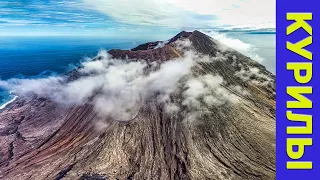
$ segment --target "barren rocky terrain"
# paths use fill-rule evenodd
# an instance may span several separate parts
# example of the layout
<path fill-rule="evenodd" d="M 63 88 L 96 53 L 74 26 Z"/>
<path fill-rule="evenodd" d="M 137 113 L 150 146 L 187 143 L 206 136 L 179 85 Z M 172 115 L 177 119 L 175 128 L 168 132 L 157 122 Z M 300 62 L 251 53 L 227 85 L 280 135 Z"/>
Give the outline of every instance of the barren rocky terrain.
<path fill-rule="evenodd" d="M 201 98 L 199 100 L 202 111 L 198 109 L 196 119 L 188 120 L 191 109 L 183 103 L 183 94 L 176 92 L 170 96 L 170 101 L 180 108 L 174 113 L 169 113 L 152 96 L 143 103 L 136 106 L 137 114 L 129 120 L 121 121 L 106 117 L 101 125 L 101 118 L 96 112 L 91 103 L 71 106 L 63 106 L 49 98 L 36 95 L 25 97 L 20 97 L 0 114 L 0 179 L 16 180 L 31 179 L 37 180 L 44 179 L 87 179 L 91 180 L 114 179 L 192 179 L 201 180 L 205 179 L 222 180 L 268 180 L 275 179 L 275 77 L 266 68 L 255 61 L 231 49 L 226 48 L 210 37 L 198 31 L 192 32 L 182 32 L 167 42 L 155 42 L 143 44 L 131 50 L 112 50 L 108 52 L 113 58 L 133 61 L 144 60 L 150 67 L 153 62 L 161 62 L 172 61 L 185 55 L 185 47 L 180 47 L 179 42 L 187 41 L 192 44 L 188 48 L 209 60 L 196 63 L 191 72 L 193 77 L 203 77 L 207 75 L 219 75 L 224 81 L 220 88 L 237 99 L 237 103 L 225 103 L 207 106 Z M 69 74 L 69 81 L 73 81 L 81 76 L 77 69 Z M 102 58 L 97 56 L 93 61 L 98 61 Z M 221 57 L 219 60 L 210 60 Z M 215 90 L 211 96 L 215 96 Z M 254 69 L 255 73 L 250 72 Z"/>

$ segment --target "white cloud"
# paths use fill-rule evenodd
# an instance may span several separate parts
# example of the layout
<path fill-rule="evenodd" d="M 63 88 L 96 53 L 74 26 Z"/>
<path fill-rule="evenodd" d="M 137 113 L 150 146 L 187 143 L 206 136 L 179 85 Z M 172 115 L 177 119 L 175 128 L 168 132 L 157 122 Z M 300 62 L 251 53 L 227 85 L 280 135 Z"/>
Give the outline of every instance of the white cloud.
<path fill-rule="evenodd" d="M 208 35 L 220 43 L 220 49 L 223 51 L 227 50 L 230 48 L 239 52 L 251 58 L 256 61 L 261 63 L 264 59 L 259 55 L 258 54 L 258 48 L 251 44 L 246 43 L 238 39 L 234 38 L 232 38 L 223 33 L 219 33 L 215 31 L 209 30 L 203 30 L 203 34 L 204 33 Z"/>
<path fill-rule="evenodd" d="M 160 95 L 159 103 L 166 103 L 165 97 L 172 93 L 177 85 L 179 80 L 185 75 L 189 73 L 191 68 L 197 57 L 193 52 L 186 53 L 185 57 L 165 62 L 160 64 L 154 63 L 154 67 L 155 71 L 146 72 L 147 65 L 144 60 L 139 61 L 121 60 L 111 58 L 105 51 L 100 51 L 99 56 L 103 58 L 98 61 L 87 61 L 82 64 L 83 68 L 79 71 L 85 75 L 75 81 L 67 82 L 65 77 L 51 77 L 39 79 L 13 79 L 6 81 L 0 81 L 0 86 L 15 91 L 15 94 L 22 96 L 28 95 L 32 93 L 51 98 L 57 102 L 69 105 L 77 104 L 92 103 L 98 113 L 102 117 L 110 117 L 119 120 L 129 120 L 137 113 L 139 106 L 152 97 Z"/>
<path fill-rule="evenodd" d="M 151 0 L 147 1 L 143 0 L 82 0 L 86 7 L 93 8 L 111 17 L 120 22 L 139 25 L 150 25 L 174 27 L 193 27 L 200 28 L 204 26 L 207 27 L 212 27 L 227 26 L 235 28 L 246 28 L 250 27 L 257 28 L 275 28 L 275 0 L 205 0 L 191 0 L 187 1 L 183 0 Z"/>
<path fill-rule="evenodd" d="M 48 77 L 50 78 L 32 79 L 11 79 L 7 81 L 1 81 L 0 79 L 0 87 L 9 88 L 7 89 L 12 89 L 15 94 L 19 95 L 23 95 L 31 93 L 42 94 L 40 95 L 48 96 L 61 88 L 61 84 L 64 80 L 64 78 L 62 77 Z"/>
<path fill-rule="evenodd" d="M 177 105 L 173 103 L 167 103 L 165 107 L 165 112 L 171 114 L 176 114 L 180 111 L 180 107 Z"/>
<path fill-rule="evenodd" d="M 197 109 L 201 109 L 202 105 L 201 106 L 202 103 L 200 99 L 203 98 L 203 100 L 207 105 L 208 106 L 219 106 L 230 102 L 233 103 L 237 103 L 238 101 L 237 97 L 229 92 L 229 91 L 222 86 L 224 81 L 222 77 L 218 75 L 214 75 L 208 74 L 203 76 L 191 78 L 186 82 L 185 86 L 187 90 L 183 92 L 184 99 L 183 104 L 189 107 Z"/>
<path fill-rule="evenodd" d="M 168 61 L 160 63 L 155 62 L 151 64 L 153 71 L 147 71 L 147 63 L 143 60 L 134 61 L 114 59 L 104 51 L 100 51 L 99 55 L 102 59 L 95 61 L 87 61 L 81 64 L 83 68 L 78 72 L 85 73 L 79 78 L 71 82 L 67 82 L 65 77 L 51 77 L 39 79 L 13 79 L 6 81 L 0 81 L 0 86 L 15 91 L 15 94 L 22 96 L 34 93 L 40 96 L 48 97 L 57 102 L 67 105 L 79 105 L 89 103 L 93 105 L 95 110 L 102 119 L 110 118 L 121 121 L 127 121 L 136 116 L 140 108 L 144 105 L 151 99 L 156 103 L 164 106 L 164 110 L 171 114 L 178 113 L 181 109 L 180 105 L 175 103 L 170 97 L 175 94 L 181 94 L 183 98 L 182 104 L 188 107 L 188 109 L 197 111 L 204 107 L 203 102 L 208 106 L 219 106 L 228 103 L 238 103 L 238 98 L 221 85 L 225 82 L 221 76 L 208 74 L 203 76 L 194 76 L 191 70 L 199 61 L 208 61 L 208 57 L 203 57 L 192 51 L 184 52 L 184 56 Z M 188 45 L 190 43 L 180 43 Z M 196 114 L 199 112 L 191 112 Z"/>
<path fill-rule="evenodd" d="M 204 113 L 210 112 L 210 107 L 218 107 L 227 104 L 235 104 L 239 102 L 239 98 L 228 90 L 223 86 L 224 82 L 223 78 L 218 75 L 214 75 L 208 74 L 202 76 L 190 78 L 185 84 L 185 90 L 182 94 L 183 96 L 183 100 L 182 105 L 186 106 L 189 110 L 184 120 L 185 121 L 195 121 Z M 234 87 L 229 87 L 232 88 Z"/>
<path fill-rule="evenodd" d="M 258 68 L 254 67 L 249 67 L 247 68 L 243 68 L 235 74 L 236 76 L 240 78 L 244 81 L 246 82 L 250 82 L 257 85 L 268 86 L 270 85 L 271 87 L 274 82 L 274 80 L 261 72 Z"/>

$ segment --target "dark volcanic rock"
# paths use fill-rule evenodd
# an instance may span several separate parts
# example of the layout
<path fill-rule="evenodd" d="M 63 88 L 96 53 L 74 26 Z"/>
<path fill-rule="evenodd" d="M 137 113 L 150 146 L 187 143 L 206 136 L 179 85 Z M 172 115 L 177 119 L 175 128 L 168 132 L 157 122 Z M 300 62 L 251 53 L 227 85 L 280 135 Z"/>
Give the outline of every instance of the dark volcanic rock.
<path fill-rule="evenodd" d="M 275 179 L 275 102 L 274 95 L 275 89 L 274 76 L 261 65 L 247 57 L 231 49 L 223 51 L 219 47 L 219 43 L 198 31 L 192 32 L 183 32 L 174 37 L 163 47 L 154 49 L 150 43 L 138 47 L 131 51 L 125 50 L 112 50 L 108 52 L 115 58 L 122 59 L 142 59 L 148 61 L 166 61 L 182 56 L 183 52 L 179 51 L 175 43 L 179 39 L 187 39 L 191 41 L 194 49 L 199 53 L 212 57 L 224 56 L 225 60 L 210 62 L 201 62 L 193 70 L 195 74 L 219 74 L 224 78 L 228 85 L 241 87 L 249 93 L 244 95 L 231 89 L 227 85 L 225 88 L 241 99 L 240 103 L 227 105 L 219 107 L 210 107 L 210 111 L 203 114 L 198 122 L 186 122 L 182 121 L 184 114 L 174 115 L 166 114 L 164 110 L 151 99 L 148 103 L 142 106 L 137 116 L 129 122 L 120 122 L 106 119 L 107 129 L 98 131 L 96 126 L 98 119 L 91 105 L 87 104 L 82 106 L 62 107 L 48 99 L 39 97 L 19 98 L 7 109 L 0 113 L 0 179 L 10 179 L 14 180 L 25 179 L 160 179 L 210 179 L 219 180 L 230 179 L 237 180 L 241 179 L 264 180 Z M 244 80 L 237 75 L 244 69 L 249 70 L 256 67 L 262 73 L 261 77 L 249 77 L 250 81 Z M 72 72 L 70 80 L 78 78 L 79 74 Z M 266 77 L 270 82 L 265 86 Z"/>
<path fill-rule="evenodd" d="M 174 42 L 180 39 L 181 40 L 188 38 L 189 36 L 193 34 L 193 32 L 189 32 L 183 31 L 181 32 L 169 40 L 169 44 Z"/>
<path fill-rule="evenodd" d="M 142 44 L 130 50 L 133 51 L 146 50 L 155 49 L 155 47 L 156 47 L 161 43 L 163 43 L 165 45 L 172 43 L 178 40 L 182 40 L 187 38 L 192 34 L 194 33 L 190 32 L 183 31 L 181 32 L 172 38 L 167 42 L 161 41 L 150 42 Z"/>
<path fill-rule="evenodd" d="M 102 175 L 94 174 L 85 174 L 81 176 L 80 179 L 81 180 L 108 180 L 108 178 Z"/>
<path fill-rule="evenodd" d="M 178 52 L 171 46 L 169 45 L 165 45 L 163 48 L 151 49 L 146 50 L 142 51 L 141 50 L 137 51 L 123 50 L 110 50 L 108 53 L 112 55 L 113 58 L 122 59 L 138 60 L 139 59 L 154 61 L 166 61 L 180 56 Z"/>
<path fill-rule="evenodd" d="M 143 50 L 153 49 L 160 43 L 162 43 L 162 41 L 158 41 L 154 42 L 150 42 L 143 44 L 140 45 L 130 50 L 134 51 Z"/>

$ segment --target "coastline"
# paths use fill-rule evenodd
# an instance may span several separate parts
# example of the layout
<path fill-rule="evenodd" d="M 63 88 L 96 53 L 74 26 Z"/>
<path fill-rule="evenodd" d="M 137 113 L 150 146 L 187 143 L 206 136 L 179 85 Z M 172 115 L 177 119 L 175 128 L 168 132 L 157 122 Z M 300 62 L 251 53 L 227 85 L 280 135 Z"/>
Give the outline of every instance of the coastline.
<path fill-rule="evenodd" d="M 12 99 L 0 106 L 0 110 L 1 110 L 5 109 L 8 105 L 14 102 L 14 101 L 19 97 L 15 95 Z"/>

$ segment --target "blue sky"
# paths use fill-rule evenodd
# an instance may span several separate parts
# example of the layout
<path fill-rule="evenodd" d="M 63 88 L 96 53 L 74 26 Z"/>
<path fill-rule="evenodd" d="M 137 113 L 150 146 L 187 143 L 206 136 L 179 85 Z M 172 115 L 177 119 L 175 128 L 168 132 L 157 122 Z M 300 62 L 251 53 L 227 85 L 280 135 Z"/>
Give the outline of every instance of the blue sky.
<path fill-rule="evenodd" d="M 30 34 L 46 35 L 49 34 L 53 35 L 66 34 L 70 35 L 85 34 L 90 34 L 91 31 L 98 31 L 117 29 L 125 26 L 114 21 L 106 15 L 91 9 L 83 8 L 80 1 L 56 0 L 2 0 L 0 3 L 0 26 L 2 30 L 0 33 L 9 34 L 25 35 Z"/>
<path fill-rule="evenodd" d="M 113 36 L 128 35 L 135 33 L 142 36 L 147 34 L 152 35 L 155 31 L 159 34 L 178 31 L 188 29 L 208 29 L 212 28 L 217 29 L 274 29 L 275 23 L 275 1 L 269 0 L 190 0 L 188 1 L 182 0 L 90 0 L 0 0 L 0 36 L 45 36 L 49 35 L 88 36 Z"/>

